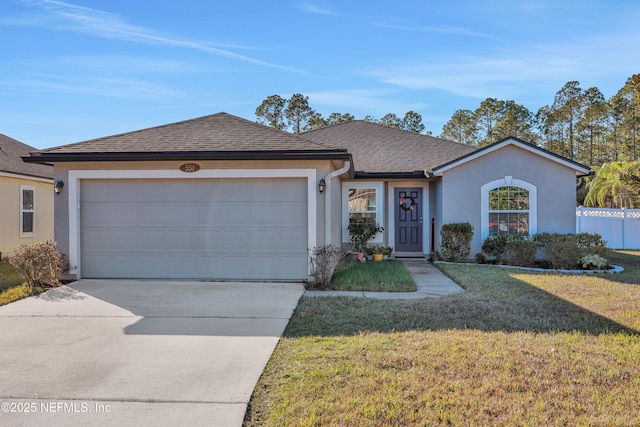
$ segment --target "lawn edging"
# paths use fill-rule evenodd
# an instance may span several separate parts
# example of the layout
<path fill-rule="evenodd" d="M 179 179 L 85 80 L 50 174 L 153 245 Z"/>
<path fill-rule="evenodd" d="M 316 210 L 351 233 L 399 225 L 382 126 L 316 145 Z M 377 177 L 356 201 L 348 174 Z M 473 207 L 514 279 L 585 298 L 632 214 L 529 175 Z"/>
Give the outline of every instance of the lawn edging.
<path fill-rule="evenodd" d="M 434 264 L 442 264 L 465 265 L 475 265 L 485 267 L 498 267 L 506 269 L 518 269 L 530 271 L 569 274 L 593 274 L 604 273 L 613 274 L 622 273 L 625 269 L 621 266 L 615 265 L 611 265 L 612 268 L 604 270 L 577 270 L 555 269 L 549 269 L 530 267 L 513 266 L 496 264 L 459 263 L 442 261 L 441 261 L 434 261 Z"/>

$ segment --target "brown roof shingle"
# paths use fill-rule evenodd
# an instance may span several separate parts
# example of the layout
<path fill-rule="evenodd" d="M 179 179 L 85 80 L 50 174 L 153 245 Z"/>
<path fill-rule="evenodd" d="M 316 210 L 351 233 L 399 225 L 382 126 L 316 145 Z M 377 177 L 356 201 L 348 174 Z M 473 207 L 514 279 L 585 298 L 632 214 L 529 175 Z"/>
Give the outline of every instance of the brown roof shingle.
<path fill-rule="evenodd" d="M 302 133 L 304 137 L 320 143 L 329 143 L 346 149 L 353 155 L 355 172 L 380 173 L 402 173 L 418 171 L 429 171 L 438 166 L 475 151 L 477 148 L 471 146 L 425 135 L 405 131 L 369 122 L 358 120 L 354 120 Z"/>
<path fill-rule="evenodd" d="M 0 172 L 4 172 L 33 177 L 53 179 L 53 167 L 48 165 L 25 163 L 20 156 L 27 156 L 31 152 L 37 151 L 35 148 L 20 142 L 4 135 L 0 133 Z"/>
<path fill-rule="evenodd" d="M 256 152 L 279 151 L 313 151 L 337 149 L 333 145 L 315 142 L 308 139 L 259 124 L 222 112 L 216 114 L 145 129 L 42 150 L 41 155 L 54 154 L 118 153 L 168 153 L 191 152 Z"/>

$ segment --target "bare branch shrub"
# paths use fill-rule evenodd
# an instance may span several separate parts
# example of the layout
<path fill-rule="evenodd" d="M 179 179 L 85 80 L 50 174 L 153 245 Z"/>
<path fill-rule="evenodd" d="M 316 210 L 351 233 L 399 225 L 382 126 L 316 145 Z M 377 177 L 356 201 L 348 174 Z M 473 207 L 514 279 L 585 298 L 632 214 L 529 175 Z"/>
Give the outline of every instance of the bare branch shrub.
<path fill-rule="evenodd" d="M 65 270 L 66 262 L 64 256 L 59 252 L 57 244 L 52 240 L 28 244 L 20 244 L 8 257 L 9 261 L 22 275 L 26 281 L 28 286 L 33 287 L 37 286 L 50 287 L 60 285 L 58 280 Z"/>
<path fill-rule="evenodd" d="M 322 289 L 330 289 L 333 276 L 339 271 L 347 266 L 348 253 L 341 248 L 333 245 L 327 246 L 317 247 L 313 249 L 310 259 L 311 267 L 311 274 L 314 278 L 313 286 Z"/>

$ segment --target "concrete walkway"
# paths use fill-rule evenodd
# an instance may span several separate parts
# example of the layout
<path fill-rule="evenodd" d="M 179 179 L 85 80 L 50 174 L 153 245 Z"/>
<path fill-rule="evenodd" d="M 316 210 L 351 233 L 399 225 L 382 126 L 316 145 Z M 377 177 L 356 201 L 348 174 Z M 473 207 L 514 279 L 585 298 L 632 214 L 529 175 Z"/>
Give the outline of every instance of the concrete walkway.
<path fill-rule="evenodd" d="M 312 297 L 336 297 L 341 296 L 373 298 L 377 299 L 392 300 L 419 299 L 440 297 L 463 292 L 462 288 L 425 259 L 414 258 L 410 259 L 401 259 L 417 285 L 417 291 L 413 292 L 375 292 L 353 291 L 306 291 L 304 295 Z"/>

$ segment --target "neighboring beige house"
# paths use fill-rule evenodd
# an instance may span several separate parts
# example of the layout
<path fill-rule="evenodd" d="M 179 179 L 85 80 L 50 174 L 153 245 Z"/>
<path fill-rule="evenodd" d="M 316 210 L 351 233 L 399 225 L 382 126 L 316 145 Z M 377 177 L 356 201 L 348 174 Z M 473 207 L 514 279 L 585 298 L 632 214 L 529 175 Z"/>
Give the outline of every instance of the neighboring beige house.
<path fill-rule="evenodd" d="M 25 161 L 55 165 L 55 180 L 66 183 L 60 195 L 55 197 L 55 236 L 62 252 L 69 256 L 71 274 L 87 278 L 175 278 L 217 280 L 306 280 L 309 276 L 309 252 L 316 246 L 349 244 L 348 223 L 369 220 L 385 227 L 373 242 L 394 247 L 396 255 L 424 256 L 440 249 L 440 230 L 443 224 L 469 221 L 474 227 L 472 255 L 479 252 L 483 237 L 496 234 L 549 232 L 574 233 L 576 177 L 588 174 L 590 168 L 511 137 L 481 149 L 363 121 L 351 121 L 296 135 L 271 128 L 224 113 L 48 149 L 33 154 Z"/>
<path fill-rule="evenodd" d="M 54 235 L 54 212 L 53 166 L 46 165 L 25 163 L 20 156 L 27 156 L 36 149 L 6 136 L 0 133 L 0 251 L 4 258 L 20 244 L 53 239 Z"/>

